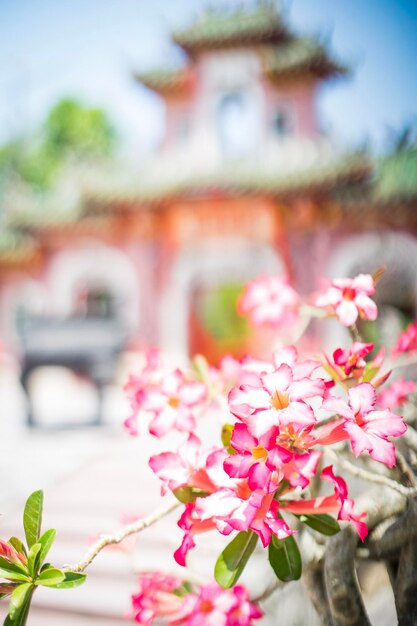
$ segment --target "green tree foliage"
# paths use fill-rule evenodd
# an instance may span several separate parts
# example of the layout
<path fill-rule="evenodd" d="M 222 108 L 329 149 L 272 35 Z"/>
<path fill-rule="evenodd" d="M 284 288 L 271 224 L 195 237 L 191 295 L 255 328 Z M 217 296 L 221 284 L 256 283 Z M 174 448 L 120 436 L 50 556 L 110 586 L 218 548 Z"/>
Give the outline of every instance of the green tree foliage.
<path fill-rule="evenodd" d="M 115 132 L 105 112 L 99 108 L 89 108 L 72 99 L 63 99 L 53 106 L 35 138 L 29 138 L 13 141 L 0 148 L 0 179 L 13 176 L 36 188 L 47 189 L 52 186 L 63 166 L 70 160 L 90 160 L 110 156 L 113 151 L 115 143 Z"/>

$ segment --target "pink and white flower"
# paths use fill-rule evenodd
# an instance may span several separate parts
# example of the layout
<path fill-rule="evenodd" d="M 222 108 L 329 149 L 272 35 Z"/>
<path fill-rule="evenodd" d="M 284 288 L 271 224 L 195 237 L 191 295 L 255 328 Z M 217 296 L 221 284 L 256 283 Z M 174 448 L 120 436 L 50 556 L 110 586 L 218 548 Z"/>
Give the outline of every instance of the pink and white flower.
<path fill-rule="evenodd" d="M 297 293 L 289 284 L 288 278 L 284 277 L 272 276 L 263 275 L 248 283 L 238 303 L 238 311 L 242 314 L 247 314 L 253 324 L 257 326 L 265 324 L 275 327 L 294 324 L 297 318 L 300 304 L 300 299 Z"/>
<path fill-rule="evenodd" d="M 395 381 L 388 387 L 382 390 L 378 395 L 378 407 L 382 409 L 397 408 L 403 406 L 408 399 L 408 396 L 416 391 L 417 385 L 415 381 L 407 381 L 402 377 Z"/>
<path fill-rule="evenodd" d="M 153 623 L 154 619 L 160 616 L 171 616 L 177 614 L 183 606 L 184 599 L 174 594 L 175 590 L 181 587 L 183 581 L 176 577 L 161 574 L 157 572 L 144 572 L 138 575 L 138 583 L 139 587 L 138 592 L 131 596 L 134 621 L 143 626 L 149 626 Z"/>
<path fill-rule="evenodd" d="M 237 585 L 231 589 L 224 589 L 214 582 L 202 586 L 198 593 L 189 594 L 185 597 L 184 604 L 180 613 L 170 624 L 189 626 L 252 626 L 254 620 L 262 617 L 263 613 L 257 605 L 249 601 L 249 595 L 247 589 L 242 585 Z"/>
<path fill-rule="evenodd" d="M 316 299 L 315 303 L 317 307 L 324 308 L 332 315 L 336 315 L 342 324 L 346 326 L 352 326 L 357 320 L 358 316 L 364 319 L 375 320 L 378 313 L 376 304 L 369 296 L 375 294 L 375 282 L 371 275 L 367 274 L 360 274 L 353 279 L 347 278 L 334 279 L 331 284 L 324 293 L 320 294 Z"/>
<path fill-rule="evenodd" d="M 204 402 L 207 394 L 206 386 L 200 383 L 187 381 L 183 373 L 178 369 L 164 376 L 157 387 L 145 389 L 143 397 L 142 409 L 154 415 L 149 427 L 149 432 L 159 438 L 174 428 L 184 432 L 191 432 L 195 426 L 193 411 L 196 407 Z"/>
<path fill-rule="evenodd" d="M 413 351 L 417 351 L 417 320 L 408 325 L 404 331 L 400 333 L 396 344 L 392 351 L 393 356 L 397 356 L 401 353 L 404 353 Z"/>
<path fill-rule="evenodd" d="M 366 362 L 364 359 L 373 349 L 373 343 L 354 342 L 350 349 L 343 349 L 339 348 L 333 352 L 333 356 L 334 362 L 339 366 L 343 368 L 346 375 L 348 376 L 361 377 L 366 366 Z"/>
<path fill-rule="evenodd" d="M 287 425 L 291 423 L 305 426 L 313 424 L 316 420 L 313 410 L 304 400 L 316 397 L 323 397 L 325 390 L 324 380 L 318 378 L 314 379 L 306 377 L 296 381 L 292 368 L 283 362 L 276 370 L 260 377 L 258 386 L 248 385 L 241 385 L 232 389 L 229 395 L 229 407 L 233 415 L 248 425 L 249 430 L 255 437 L 259 437 L 275 426 Z"/>
<path fill-rule="evenodd" d="M 189 486 L 199 490 L 211 492 L 215 490 L 215 486 L 209 477 L 206 470 L 207 458 L 212 450 L 201 451 L 201 441 L 195 435 L 190 434 L 186 442 L 181 445 L 176 452 L 167 451 L 150 457 L 149 462 L 150 467 L 163 483 L 162 493 L 164 494 L 167 488 L 172 491 L 185 486 Z"/>
<path fill-rule="evenodd" d="M 324 409 L 337 412 L 343 419 L 339 427 L 341 439 L 349 437 L 354 454 L 358 456 L 366 450 L 374 460 L 379 461 L 392 468 L 395 464 L 395 447 L 388 437 L 396 437 L 401 435 L 406 431 L 407 427 L 402 417 L 393 413 L 388 409 L 378 411 L 374 410 L 376 402 L 376 389 L 369 383 L 361 383 L 348 391 L 349 404 L 340 398 L 329 396 L 323 403 Z M 343 430 L 347 435 L 343 438 Z"/>
<path fill-rule="evenodd" d="M 327 466 L 322 470 L 321 477 L 328 482 L 332 483 L 334 487 L 334 494 L 329 496 L 322 496 L 308 500 L 287 501 L 279 503 L 281 507 L 289 512 L 299 515 L 303 514 L 308 515 L 337 512 L 339 520 L 349 521 L 354 524 L 359 535 L 362 541 L 366 538 L 368 531 L 366 524 L 362 521 L 366 514 L 364 513 L 358 514 L 354 512 L 354 503 L 352 499 L 348 498 L 348 489 L 345 481 L 340 477 L 334 475 L 332 466 Z"/>

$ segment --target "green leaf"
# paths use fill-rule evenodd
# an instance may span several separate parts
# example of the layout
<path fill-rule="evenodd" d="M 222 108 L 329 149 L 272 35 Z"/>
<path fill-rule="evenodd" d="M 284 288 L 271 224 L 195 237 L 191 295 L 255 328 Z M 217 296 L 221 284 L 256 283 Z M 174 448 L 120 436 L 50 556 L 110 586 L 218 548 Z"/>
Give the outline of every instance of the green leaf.
<path fill-rule="evenodd" d="M 64 572 L 58 569 L 52 567 L 41 572 L 37 578 L 35 582 L 36 585 L 49 586 L 53 586 L 63 582 L 65 580 L 65 576 Z"/>
<path fill-rule="evenodd" d="M 186 504 L 190 502 L 194 502 L 197 497 L 205 497 L 209 494 L 207 492 L 197 488 L 186 486 L 188 487 L 181 487 L 173 491 L 173 494 L 181 503 Z"/>
<path fill-rule="evenodd" d="M 23 522 L 27 543 L 29 548 L 39 540 L 42 519 L 43 501 L 43 490 L 38 490 L 30 495 L 26 503 L 24 511 Z"/>
<path fill-rule="evenodd" d="M 310 515 L 300 515 L 299 517 L 300 521 L 318 532 L 324 535 L 330 536 L 336 534 L 340 531 L 340 526 L 336 519 L 331 516 L 327 514 L 312 514 Z"/>
<path fill-rule="evenodd" d="M 8 543 L 19 553 L 24 555 L 27 556 L 27 551 L 22 541 L 16 537 L 15 538 L 14 536 L 9 539 Z"/>
<path fill-rule="evenodd" d="M 378 367 L 374 367 L 369 363 L 367 363 L 365 367 L 365 371 L 363 375 L 363 382 L 370 382 L 374 377 L 377 373 L 380 368 Z"/>
<path fill-rule="evenodd" d="M 275 500 L 279 500 L 279 499 L 283 493 L 287 490 L 290 485 L 290 484 L 286 479 L 282 479 L 277 489 L 274 494 L 274 498 Z"/>
<path fill-rule="evenodd" d="M 56 529 L 48 529 L 39 539 L 39 544 L 41 544 L 40 559 L 40 565 L 43 563 L 55 539 L 56 535 Z"/>
<path fill-rule="evenodd" d="M 235 454 L 236 450 L 230 445 L 230 441 L 232 436 L 234 427 L 233 424 L 227 423 L 222 426 L 221 435 L 221 440 L 224 447 L 225 447 L 229 454 Z"/>
<path fill-rule="evenodd" d="M 301 556 L 296 542 L 293 536 L 289 536 L 284 539 L 280 540 L 273 535 L 270 543 L 268 557 L 272 568 L 279 579 L 285 582 L 297 580 L 301 577 L 302 569 L 302 565 Z"/>
<path fill-rule="evenodd" d="M 0 568 L 6 570 L 27 575 L 28 571 L 26 567 L 22 564 L 14 561 L 10 561 L 4 557 L 0 556 Z"/>
<path fill-rule="evenodd" d="M 259 536 L 252 531 L 242 531 L 232 540 L 219 556 L 215 565 L 215 569 L 214 573 L 216 581 L 224 588 L 231 588 L 237 581 L 245 568 L 246 564 L 254 550 Z"/>
<path fill-rule="evenodd" d="M 18 586 L 12 593 L 10 602 L 9 607 L 9 615 L 12 620 L 14 619 L 16 615 L 20 612 L 24 604 L 29 593 L 33 586 L 32 583 L 25 583 Z"/>
<path fill-rule="evenodd" d="M 29 584 L 29 588 L 26 590 L 22 605 L 18 608 L 13 611 L 13 616 L 7 615 L 5 620 L 3 626 L 25 626 L 28 614 L 33 593 L 35 588 L 32 584 Z"/>
<path fill-rule="evenodd" d="M 84 583 L 87 577 L 87 574 L 67 571 L 68 572 L 63 572 L 65 577 L 63 581 L 59 583 L 50 586 L 58 589 L 71 588 L 79 586 Z"/>
<path fill-rule="evenodd" d="M 40 543 L 35 543 L 30 549 L 28 555 L 28 569 L 31 576 L 33 578 L 35 577 L 39 568 L 39 554 L 42 547 Z"/>

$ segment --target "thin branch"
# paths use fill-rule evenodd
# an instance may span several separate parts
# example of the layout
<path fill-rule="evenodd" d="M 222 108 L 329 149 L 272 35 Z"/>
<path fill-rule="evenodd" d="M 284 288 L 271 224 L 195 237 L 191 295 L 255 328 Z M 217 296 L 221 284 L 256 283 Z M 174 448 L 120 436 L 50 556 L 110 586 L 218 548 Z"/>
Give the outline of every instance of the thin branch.
<path fill-rule="evenodd" d="M 340 455 L 336 455 L 332 450 L 325 451 L 330 454 L 340 466 L 347 470 L 352 475 L 367 481 L 385 486 L 396 491 L 406 497 L 412 497 L 417 495 L 417 488 L 408 488 L 393 480 L 381 474 L 370 472 L 351 463 L 347 460 L 342 458 Z"/>
<path fill-rule="evenodd" d="M 349 326 L 348 329 L 351 336 L 353 342 L 363 342 L 363 340 L 355 323 L 354 325 Z"/>
<path fill-rule="evenodd" d="M 400 477 L 403 483 L 414 489 L 417 485 L 416 478 L 411 468 L 407 462 L 405 458 L 397 448 L 396 451 L 396 465 L 400 473 Z"/>
<path fill-rule="evenodd" d="M 146 517 L 138 520 L 121 528 L 114 535 L 104 535 L 97 540 L 90 548 L 82 559 L 76 564 L 72 566 L 67 566 L 66 569 L 76 572 L 81 572 L 85 570 L 105 547 L 111 545 L 121 543 L 127 537 L 131 535 L 136 534 L 149 527 L 181 505 L 179 501 L 173 500 L 167 504 Z"/>
<path fill-rule="evenodd" d="M 277 579 L 266 588 L 262 593 L 255 597 L 250 599 L 252 602 L 257 603 L 261 602 L 265 600 L 271 596 L 277 590 L 283 587 L 284 583 L 281 581 Z"/>

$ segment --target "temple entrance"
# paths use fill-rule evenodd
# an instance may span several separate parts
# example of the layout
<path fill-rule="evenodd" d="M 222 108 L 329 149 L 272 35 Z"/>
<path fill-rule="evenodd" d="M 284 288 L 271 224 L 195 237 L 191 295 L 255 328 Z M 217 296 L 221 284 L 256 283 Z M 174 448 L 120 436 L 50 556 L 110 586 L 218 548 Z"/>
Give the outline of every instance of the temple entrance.
<path fill-rule="evenodd" d="M 193 287 L 190 293 L 189 326 L 189 355 L 202 354 L 212 363 L 216 365 L 224 354 L 228 353 L 240 358 L 249 351 L 249 342 L 251 331 L 248 320 L 237 313 L 237 301 L 244 287 L 244 283 L 236 282 L 230 282 L 217 285 L 208 285 L 198 284 Z"/>

